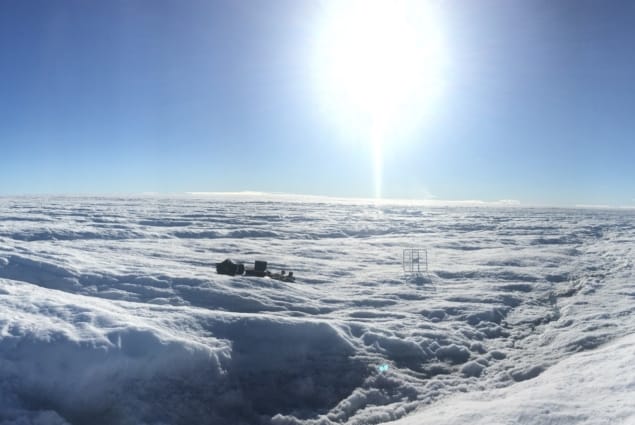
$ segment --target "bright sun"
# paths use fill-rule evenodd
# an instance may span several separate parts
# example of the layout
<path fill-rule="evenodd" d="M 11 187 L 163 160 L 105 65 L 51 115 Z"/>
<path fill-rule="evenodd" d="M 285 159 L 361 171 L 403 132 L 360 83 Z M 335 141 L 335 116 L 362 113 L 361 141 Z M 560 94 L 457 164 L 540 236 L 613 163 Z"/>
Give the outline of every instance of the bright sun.
<path fill-rule="evenodd" d="M 375 174 L 375 194 L 380 196 L 382 149 L 392 132 L 403 126 L 412 125 L 422 114 L 439 92 L 441 87 L 444 50 L 434 16 L 427 1 L 389 0 L 350 0 L 332 2 L 318 39 L 316 74 L 320 92 L 324 98 L 330 115 L 334 115 L 338 121 L 354 123 L 358 131 L 360 126 L 373 150 Z"/>

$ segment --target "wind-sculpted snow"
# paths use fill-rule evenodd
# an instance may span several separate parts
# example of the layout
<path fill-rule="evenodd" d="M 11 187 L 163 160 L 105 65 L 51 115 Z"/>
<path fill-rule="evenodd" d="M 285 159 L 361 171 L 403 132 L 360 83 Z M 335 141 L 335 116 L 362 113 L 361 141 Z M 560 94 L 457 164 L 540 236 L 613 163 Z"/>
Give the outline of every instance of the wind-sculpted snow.
<path fill-rule="evenodd" d="M 588 424 L 631 424 L 635 422 L 632 401 L 635 397 L 635 376 L 633 372 L 632 361 L 635 354 L 635 335 L 630 334 L 599 349 L 574 355 L 557 364 L 535 379 L 516 385 L 494 390 L 455 395 L 433 406 L 397 421 L 393 425 L 419 425 L 423 424 L 454 425 L 472 424 L 477 425 L 526 423 L 538 425 L 583 423 Z"/>
<path fill-rule="evenodd" d="M 0 207 L 0 424 L 180 424 L 369 425 L 403 419 L 404 423 L 467 423 L 474 412 L 474 423 L 549 423 L 550 416 L 564 423 L 615 423 L 635 416 L 631 403 L 634 373 L 626 370 L 628 356 L 632 361 L 635 301 L 633 250 L 635 246 L 635 215 L 632 211 L 395 205 L 337 201 L 297 201 L 288 197 L 145 197 L 133 198 L 2 198 Z M 272 270 L 294 270 L 296 282 L 216 274 L 214 264 L 228 257 L 241 261 L 266 260 Z M 417 246 L 428 248 L 429 272 L 415 279 L 402 275 L 402 248 Z M 593 395 L 594 387 L 617 402 L 591 404 L 577 411 L 570 407 Z M 607 380 L 622 374 L 625 383 L 613 386 L 602 380 L 601 367 L 607 370 Z M 591 381 L 560 398 L 559 392 L 587 377 Z"/>

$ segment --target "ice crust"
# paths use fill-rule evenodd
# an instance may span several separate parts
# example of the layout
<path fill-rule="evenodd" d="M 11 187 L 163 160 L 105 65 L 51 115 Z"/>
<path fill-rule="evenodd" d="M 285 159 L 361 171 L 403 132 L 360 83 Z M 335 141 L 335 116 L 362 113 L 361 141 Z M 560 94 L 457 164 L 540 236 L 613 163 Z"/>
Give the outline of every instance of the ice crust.
<path fill-rule="evenodd" d="M 240 197 L 36 197 L 0 198 L 0 424 L 260 424 L 289 425 L 375 424 L 396 421 L 403 424 L 516 423 L 628 423 L 635 420 L 633 356 L 635 348 L 633 249 L 635 242 L 635 212 L 628 210 L 565 209 L 372 203 L 250 196 Z M 298 278 L 294 283 L 253 277 L 216 275 L 213 263 L 228 257 L 246 261 L 265 259 L 274 270 L 293 270 Z M 430 271 L 416 280 L 402 275 L 402 247 L 428 247 Z"/>

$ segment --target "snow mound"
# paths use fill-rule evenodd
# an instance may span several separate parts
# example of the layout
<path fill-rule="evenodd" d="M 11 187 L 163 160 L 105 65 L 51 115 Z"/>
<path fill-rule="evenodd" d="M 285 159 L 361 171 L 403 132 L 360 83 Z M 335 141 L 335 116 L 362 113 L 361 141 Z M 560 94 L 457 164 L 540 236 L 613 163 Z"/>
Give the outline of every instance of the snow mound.
<path fill-rule="evenodd" d="M 30 418 L 31 423 L 107 424 L 132 423 L 160 424 L 221 423 L 246 424 L 259 423 L 276 414 L 288 414 L 301 418 L 328 411 L 353 392 L 369 374 L 368 364 L 355 356 L 356 349 L 344 331 L 322 321 L 228 314 L 220 315 L 204 310 L 189 313 L 192 317 L 184 318 L 186 313 L 175 307 L 154 306 L 149 309 L 141 304 L 98 299 L 66 293 L 12 280 L 0 279 L 2 309 L 0 313 L 0 374 L 2 395 L 12 394 L 0 400 L 1 421 Z M 187 327 L 202 326 L 207 337 L 192 335 Z M 180 331 L 178 336 L 165 327 L 168 319 Z"/>
<path fill-rule="evenodd" d="M 7 280 L 0 280 L 3 290 L 2 300 L 0 346 L 2 357 L 0 368 L 2 398 L 0 408 L 0 419 L 10 422 L 19 410 L 29 411 L 34 423 L 54 423 L 59 417 L 73 424 L 104 423 L 150 423 L 167 418 L 173 423 L 185 423 L 200 420 L 200 414 L 213 399 L 211 395 L 216 383 L 221 382 L 230 353 L 230 346 L 212 338 L 203 344 L 179 338 L 158 328 L 156 324 L 129 313 L 128 309 L 99 300 L 88 300 L 81 296 L 65 294 Z M 191 393 L 208 392 L 192 398 Z"/>
<path fill-rule="evenodd" d="M 599 349 L 576 354 L 555 365 L 536 378 L 505 388 L 451 397 L 436 405 L 421 410 L 406 418 L 392 423 L 396 425 L 462 425 L 468 423 L 475 425 L 506 424 L 512 423 L 542 425 L 553 424 L 632 424 L 635 420 L 635 373 L 632 363 L 635 356 L 635 333 L 621 338 Z"/>

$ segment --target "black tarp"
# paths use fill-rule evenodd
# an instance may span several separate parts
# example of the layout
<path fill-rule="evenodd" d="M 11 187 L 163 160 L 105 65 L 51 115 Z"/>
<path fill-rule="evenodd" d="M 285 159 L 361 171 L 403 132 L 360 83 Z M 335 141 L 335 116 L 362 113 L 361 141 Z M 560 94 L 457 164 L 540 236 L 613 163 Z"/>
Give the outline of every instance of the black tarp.
<path fill-rule="evenodd" d="M 238 274 L 242 275 L 245 269 L 243 264 L 235 262 L 230 259 L 227 259 L 222 262 L 216 264 L 216 269 L 218 274 L 233 275 L 231 276 Z"/>

